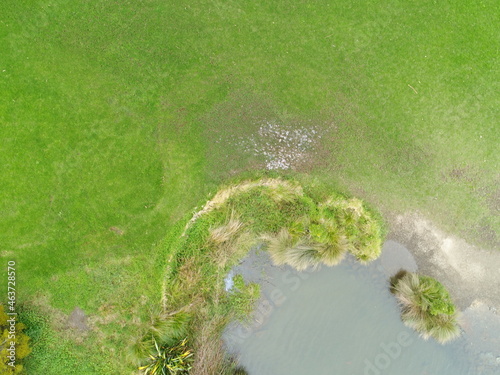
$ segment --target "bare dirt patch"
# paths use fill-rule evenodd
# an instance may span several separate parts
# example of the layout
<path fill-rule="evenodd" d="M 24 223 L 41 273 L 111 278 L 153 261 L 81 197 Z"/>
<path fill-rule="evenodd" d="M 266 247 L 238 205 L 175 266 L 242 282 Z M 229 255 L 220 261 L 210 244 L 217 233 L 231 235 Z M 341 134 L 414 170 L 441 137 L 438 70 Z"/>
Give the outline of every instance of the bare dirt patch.
<path fill-rule="evenodd" d="M 67 322 L 69 327 L 72 328 L 82 331 L 86 331 L 90 330 L 90 328 L 87 323 L 87 316 L 84 311 L 80 308 L 76 306 L 74 310 L 73 310 L 68 318 Z"/>

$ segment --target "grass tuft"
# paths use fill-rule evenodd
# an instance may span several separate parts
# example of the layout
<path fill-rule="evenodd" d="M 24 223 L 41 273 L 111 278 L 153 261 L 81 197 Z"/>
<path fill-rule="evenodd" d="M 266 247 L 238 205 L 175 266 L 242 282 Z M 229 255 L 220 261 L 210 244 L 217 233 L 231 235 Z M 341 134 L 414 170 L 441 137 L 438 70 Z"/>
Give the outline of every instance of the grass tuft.
<path fill-rule="evenodd" d="M 219 245 L 225 243 L 232 239 L 243 227 L 243 223 L 235 217 L 233 213 L 227 223 L 223 225 L 216 228 L 210 229 L 209 242 L 214 243 L 212 244 Z"/>
<path fill-rule="evenodd" d="M 436 280 L 432 278 L 401 270 L 396 275 L 391 278 L 391 291 L 396 297 L 401 307 L 401 317 L 404 324 L 420 333 L 421 337 L 427 340 L 430 336 L 440 343 L 445 343 L 452 340 L 460 335 L 460 328 L 457 322 L 457 314 L 456 309 L 447 290 Z"/>

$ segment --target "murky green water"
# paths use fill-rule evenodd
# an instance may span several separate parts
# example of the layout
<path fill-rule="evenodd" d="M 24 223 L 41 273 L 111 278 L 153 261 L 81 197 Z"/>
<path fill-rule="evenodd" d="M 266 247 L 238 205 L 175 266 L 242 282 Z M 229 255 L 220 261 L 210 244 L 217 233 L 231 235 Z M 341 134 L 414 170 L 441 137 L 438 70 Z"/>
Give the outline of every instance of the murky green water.
<path fill-rule="evenodd" d="M 401 323 L 397 304 L 387 288 L 388 282 L 380 259 L 366 268 L 348 259 L 338 266 L 332 268 L 324 267 L 314 272 L 299 273 L 287 267 L 271 267 L 266 259 L 250 263 L 235 272 L 243 272 L 248 279 L 261 281 L 263 298 L 256 312 L 256 322 L 250 328 L 234 323 L 226 330 L 225 339 L 229 352 L 238 354 L 240 362 L 251 375 L 309 374 L 340 375 L 358 374 L 375 375 L 458 375 L 487 373 L 478 371 L 466 351 L 468 343 L 465 336 L 447 345 L 441 345 L 432 340 L 425 341 Z"/>

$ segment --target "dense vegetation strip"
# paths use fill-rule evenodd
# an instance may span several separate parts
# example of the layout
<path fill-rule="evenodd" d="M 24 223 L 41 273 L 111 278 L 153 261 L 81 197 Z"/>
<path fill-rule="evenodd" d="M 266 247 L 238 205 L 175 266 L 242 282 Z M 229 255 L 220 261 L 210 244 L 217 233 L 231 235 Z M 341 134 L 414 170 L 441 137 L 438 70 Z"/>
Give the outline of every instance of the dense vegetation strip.
<path fill-rule="evenodd" d="M 382 228 L 380 221 L 360 200 L 332 193 L 325 199 L 320 201 L 307 194 L 297 182 L 280 179 L 265 178 L 254 181 L 247 181 L 222 189 L 188 222 L 183 233 L 171 246 L 171 255 L 166 269 L 164 307 L 140 337 L 131 354 L 131 358 L 147 375 L 163 368 L 172 368 L 171 373 L 210 374 L 232 374 L 237 372 L 236 364 L 225 356 L 220 337 L 225 325 L 233 319 L 245 320 L 251 316 L 255 301 L 259 298 L 259 285 L 245 282 L 241 275 L 236 275 L 233 280 L 234 285 L 230 291 L 225 289 L 224 279 L 235 264 L 246 255 L 252 246 L 264 244 L 276 264 L 286 264 L 301 270 L 321 264 L 336 265 L 348 252 L 364 263 L 376 259 L 381 252 Z"/>

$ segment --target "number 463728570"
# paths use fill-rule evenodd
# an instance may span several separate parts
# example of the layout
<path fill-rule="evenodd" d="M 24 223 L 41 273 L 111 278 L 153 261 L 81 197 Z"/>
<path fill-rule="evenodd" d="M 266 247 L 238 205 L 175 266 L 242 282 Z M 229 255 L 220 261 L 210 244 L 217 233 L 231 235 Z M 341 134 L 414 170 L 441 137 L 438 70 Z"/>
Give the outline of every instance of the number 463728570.
<path fill-rule="evenodd" d="M 8 298 L 11 311 L 12 310 L 14 303 L 15 305 L 16 293 L 15 287 L 16 285 L 15 281 L 16 279 L 16 271 L 14 267 L 15 266 L 15 262 L 13 261 L 9 261 L 8 264 Z"/>

